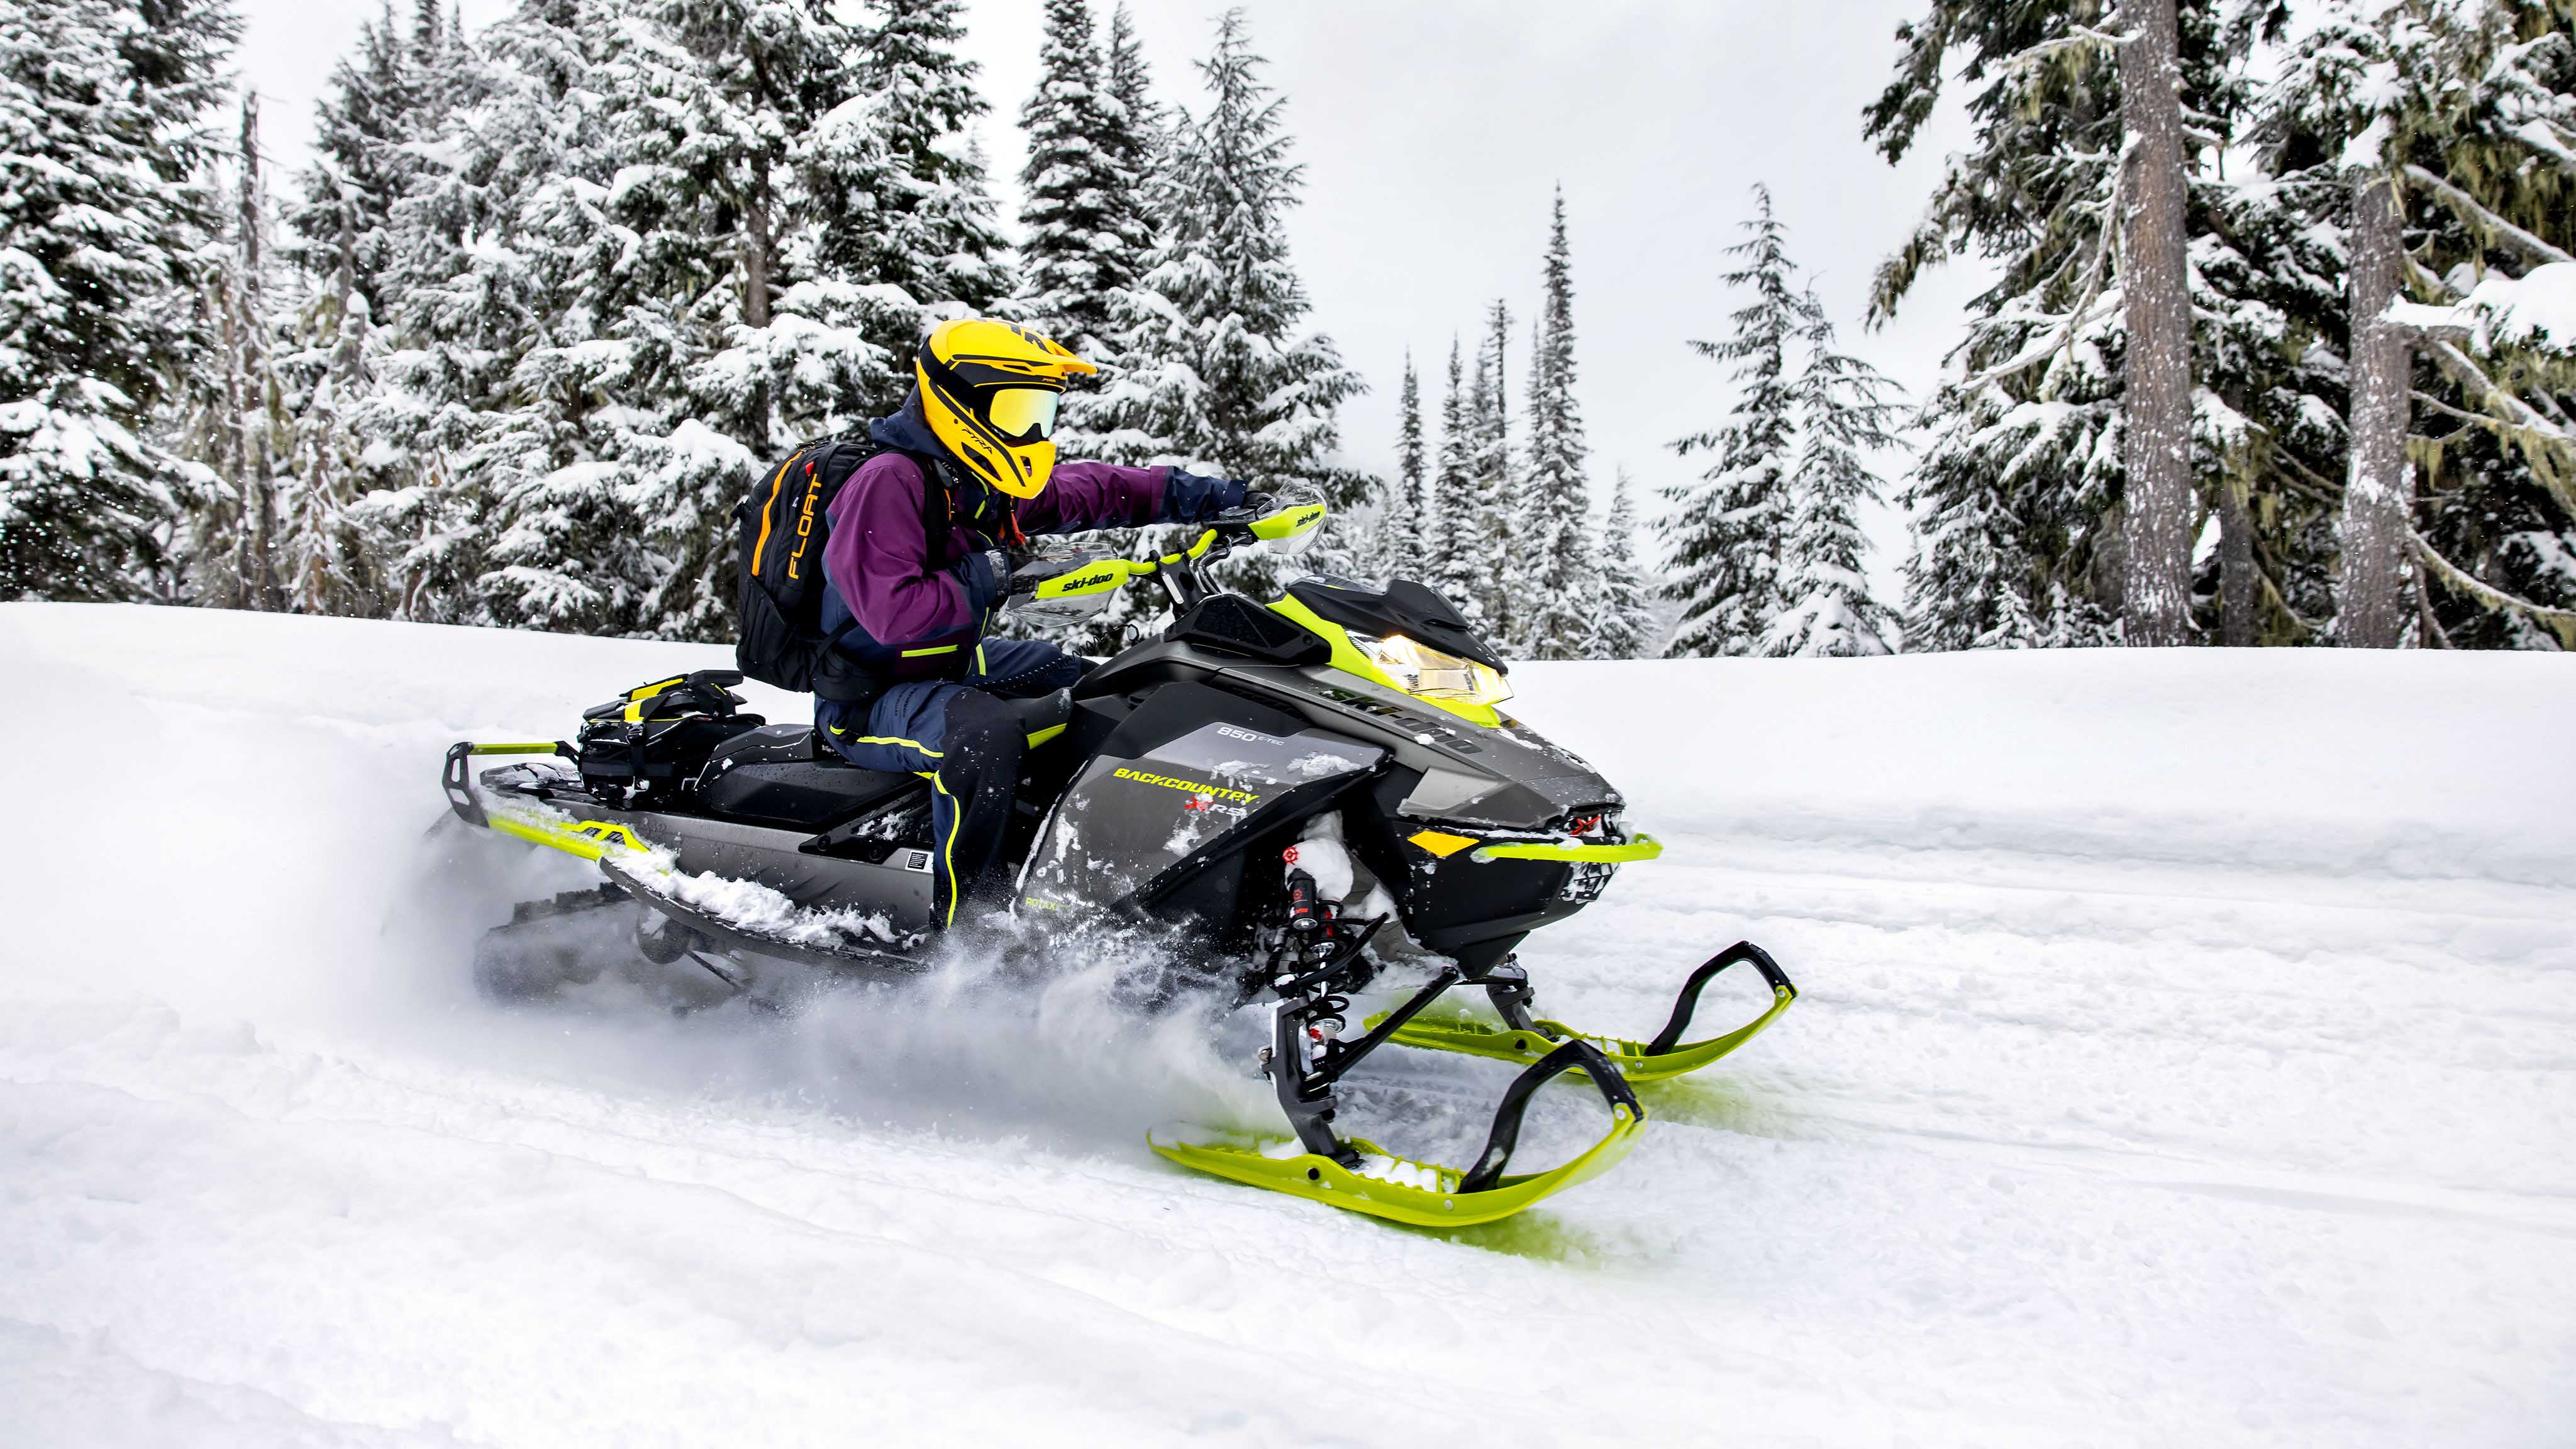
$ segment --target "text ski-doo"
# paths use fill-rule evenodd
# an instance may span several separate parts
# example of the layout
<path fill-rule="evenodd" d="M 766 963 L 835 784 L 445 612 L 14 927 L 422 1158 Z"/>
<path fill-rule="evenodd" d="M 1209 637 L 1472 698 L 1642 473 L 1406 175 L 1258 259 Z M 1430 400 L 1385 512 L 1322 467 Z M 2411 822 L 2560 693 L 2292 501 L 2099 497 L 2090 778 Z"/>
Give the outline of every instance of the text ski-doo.
<path fill-rule="evenodd" d="M 1097 608 L 1133 579 L 1151 577 L 1167 592 L 1175 620 L 1164 633 L 1094 667 L 1072 690 L 1017 704 L 1028 740 L 1006 857 L 1017 873 L 1013 915 L 1040 930 L 1101 918 L 1168 922 L 1209 959 L 1229 963 L 1243 1000 L 1270 1003 L 1269 1045 L 1259 1054 L 1294 1138 L 1152 1138 L 1157 1153 L 1218 1176 L 1408 1223 L 1442 1226 L 1491 1221 L 1607 1170 L 1629 1151 L 1646 1116 L 1630 1084 L 1705 1067 L 1766 1027 L 1796 996 L 1776 962 L 1748 941 L 1719 952 L 1688 977 L 1664 1029 L 1645 1043 L 1602 1038 L 1532 1014 L 1532 985 L 1512 954 L 1522 938 L 1593 901 L 1622 864 L 1656 858 L 1660 845 L 1623 827 L 1623 797 L 1585 762 L 1500 713 L 1506 664 L 1441 596 L 1419 584 L 1304 576 L 1268 605 L 1216 585 L 1210 568 L 1239 547 L 1311 537 L 1325 509 L 1312 504 L 1221 519 L 1184 552 L 1146 561 L 1093 557 L 1021 572 L 1014 608 L 1043 615 Z M 767 970 L 898 976 L 926 968 L 934 899 L 928 782 L 849 766 L 806 727 L 740 713 L 739 673 L 708 671 L 651 682 L 586 713 L 576 742 L 455 744 L 442 785 L 463 820 L 597 862 L 601 886 L 524 906 L 484 942 L 486 985 L 546 957 L 528 941 L 595 906 L 641 904 L 635 943 L 650 961 L 703 967 L 711 990 L 739 989 Z M 1505 1091 L 1483 1152 L 1465 1169 L 1401 1160 L 1334 1129 L 1338 1079 L 1387 1044 L 1495 1057 L 1525 1066 Z M 1538 1174 L 1506 1174 L 1523 1115 L 1540 1086 L 1569 1072 L 1588 1079 L 1612 1116 L 1607 1135 L 1570 1161 Z M 1773 996 L 1758 1020 L 1717 1037 L 1682 1041 L 1708 980 L 1739 962 L 1759 970 Z M 1402 1004 L 1346 1036 L 1348 1006 L 1393 956 L 1437 968 Z M 1457 987 L 1482 988 L 1491 1018 L 1430 1009 Z M 474 771 L 477 756 L 545 757 Z"/>

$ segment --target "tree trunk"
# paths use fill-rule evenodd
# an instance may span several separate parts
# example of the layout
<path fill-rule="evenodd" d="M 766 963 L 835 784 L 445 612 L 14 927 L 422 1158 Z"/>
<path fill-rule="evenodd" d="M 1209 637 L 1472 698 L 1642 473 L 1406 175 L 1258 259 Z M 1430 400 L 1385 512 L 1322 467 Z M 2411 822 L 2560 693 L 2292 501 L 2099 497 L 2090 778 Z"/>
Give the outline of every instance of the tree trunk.
<path fill-rule="evenodd" d="M 2129 135 L 2127 203 L 2122 217 L 2122 273 L 2128 335 L 2125 361 L 2126 575 L 2123 593 L 2123 638 L 2131 645 L 2161 646 L 2185 644 L 2190 636 L 2192 335 L 2188 290 L 2185 149 L 2179 91 L 2175 0 L 2127 0 L 2122 7 L 2133 35 L 2120 47 L 2124 126 Z"/>
<path fill-rule="evenodd" d="M 765 162 L 758 163 L 745 219 L 743 320 L 749 327 L 766 328 L 772 320 L 771 289 L 773 242 L 768 214 L 767 166 Z"/>
<path fill-rule="evenodd" d="M 2351 342 L 2348 481 L 2340 525 L 2342 584 L 2335 633 L 2344 647 L 2399 648 L 2407 619 L 2410 565 L 2408 553 L 2412 484 L 2404 447 L 2410 416 L 2410 346 L 2404 331 L 2387 319 L 2388 308 L 2398 299 L 2403 265 L 2402 222 L 2392 177 L 2373 171 L 2356 179 L 2349 283 Z"/>
<path fill-rule="evenodd" d="M 2258 585 L 2253 518 L 2245 478 L 2234 476 L 2223 481 L 2219 497 L 2221 638 L 2227 647 L 2250 647 L 2256 644 Z"/>
<path fill-rule="evenodd" d="M 265 322 L 265 300 L 260 295 L 260 94 L 242 95 L 242 176 L 237 201 L 238 253 L 242 270 L 232 293 L 232 308 L 237 316 L 232 365 L 241 385 L 232 391 L 233 425 L 239 439 L 234 480 L 242 491 L 242 534 L 234 561 L 240 607 L 274 611 L 278 581 L 273 545 L 276 505 L 270 497 L 268 428 L 250 429 L 252 409 L 264 416 L 271 412 L 265 380 L 265 344 L 259 333 Z"/>

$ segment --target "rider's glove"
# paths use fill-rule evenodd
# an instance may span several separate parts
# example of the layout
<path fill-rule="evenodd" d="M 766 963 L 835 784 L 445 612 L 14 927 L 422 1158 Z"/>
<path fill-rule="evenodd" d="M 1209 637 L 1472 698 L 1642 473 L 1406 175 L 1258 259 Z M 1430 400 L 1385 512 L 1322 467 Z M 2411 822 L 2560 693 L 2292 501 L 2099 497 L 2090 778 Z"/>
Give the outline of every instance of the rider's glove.
<path fill-rule="evenodd" d="M 1013 566 L 1007 550 L 996 549 L 970 554 L 955 567 L 971 609 L 981 614 L 1001 597 L 1008 586 Z"/>
<path fill-rule="evenodd" d="M 1243 506 L 1248 487 L 1244 481 L 1196 474 L 1175 466 L 1170 468 L 1166 494 L 1166 521 L 1186 523 L 1203 522 L 1223 513 L 1235 511 Z"/>
<path fill-rule="evenodd" d="M 1033 594 L 1042 583 L 1080 568 L 1089 556 L 1074 560 L 1039 558 L 1021 562 L 1013 573 L 1003 580 L 1002 593 L 1012 597 Z"/>

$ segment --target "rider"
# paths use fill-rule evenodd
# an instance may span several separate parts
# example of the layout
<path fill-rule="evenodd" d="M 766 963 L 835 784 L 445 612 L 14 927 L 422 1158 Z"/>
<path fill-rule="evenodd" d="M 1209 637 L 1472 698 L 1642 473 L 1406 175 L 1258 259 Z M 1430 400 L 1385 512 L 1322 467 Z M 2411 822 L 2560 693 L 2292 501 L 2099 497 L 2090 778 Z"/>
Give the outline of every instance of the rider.
<path fill-rule="evenodd" d="M 994 607 L 1010 586 L 1011 551 L 1033 534 L 1202 520 L 1245 504 L 1247 484 L 1166 467 L 1130 468 L 1089 461 L 1057 462 L 1051 433 L 1067 378 L 1097 370 L 1052 340 L 998 319 L 965 319 L 936 326 L 915 355 L 915 387 L 898 413 L 871 423 L 871 439 L 888 449 L 857 468 L 829 506 L 821 622 L 840 647 L 890 684 L 870 700 L 816 700 L 816 729 L 843 757 L 864 768 L 925 774 L 932 782 L 938 920 L 953 924 L 960 901 L 999 892 L 998 867 L 1023 745 L 1016 717 L 997 700 L 1038 697 L 1073 684 L 1089 664 L 1047 642 L 983 638 Z M 947 536 L 936 538 L 926 517 L 927 489 L 946 488 Z"/>

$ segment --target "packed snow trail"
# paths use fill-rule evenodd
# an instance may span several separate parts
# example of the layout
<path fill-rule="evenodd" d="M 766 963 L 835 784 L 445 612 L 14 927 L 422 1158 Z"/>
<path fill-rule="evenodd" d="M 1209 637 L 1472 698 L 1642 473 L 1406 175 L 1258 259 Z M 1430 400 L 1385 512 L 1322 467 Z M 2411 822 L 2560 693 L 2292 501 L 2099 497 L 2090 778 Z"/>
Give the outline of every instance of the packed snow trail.
<path fill-rule="evenodd" d="M 578 865 L 431 826 L 446 743 L 562 733 L 581 708 L 641 679 L 725 661 L 699 647 L 192 611 L 0 605 L 0 661 L 13 681 L 9 942 L 0 961 L 0 1443 L 256 1445 L 1053 1442 L 2557 1445 L 2576 1428 L 2576 769 L 2564 747 L 2576 668 L 2536 656 L 2198 651 L 1521 667 L 1515 713 L 1598 762 L 1671 851 L 1527 949 L 1543 1015 L 1643 1036 L 1690 965 L 1742 935 L 1771 947 L 1805 992 L 1773 1030 L 1707 1074 L 1644 1092 L 1654 1120 L 1625 1166 L 1512 1222 L 1442 1237 L 1174 1171 L 1141 1142 L 1155 1119 L 1260 1102 L 1233 1048 L 1108 1015 L 1083 982 L 1008 1002 L 952 976 L 907 1001 L 850 992 L 790 1020 L 496 1010 L 465 985 L 472 937 L 514 898 L 584 883 Z M 1509 1068 L 1416 1055 L 1370 1087 L 1378 1104 L 1490 1101 Z"/>

